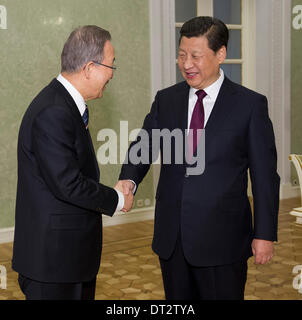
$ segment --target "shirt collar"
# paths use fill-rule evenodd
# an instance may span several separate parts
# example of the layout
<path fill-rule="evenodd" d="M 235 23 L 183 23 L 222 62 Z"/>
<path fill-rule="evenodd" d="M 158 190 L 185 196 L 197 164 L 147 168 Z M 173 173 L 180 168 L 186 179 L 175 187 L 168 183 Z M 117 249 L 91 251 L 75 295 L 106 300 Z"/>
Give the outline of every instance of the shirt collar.
<path fill-rule="evenodd" d="M 72 97 L 76 104 L 81 115 L 82 116 L 83 116 L 86 106 L 84 99 L 77 89 L 65 78 L 61 75 L 63 74 L 59 74 L 57 78 L 58 81 L 62 84 Z"/>
<path fill-rule="evenodd" d="M 220 71 L 220 75 L 218 79 L 208 87 L 204 88 L 204 90 L 210 98 L 210 99 L 215 101 L 217 97 L 222 84 L 224 80 L 224 73 L 222 69 L 220 67 L 219 73 Z M 190 97 L 195 96 L 195 93 L 200 89 L 198 89 L 191 87 L 190 90 Z"/>

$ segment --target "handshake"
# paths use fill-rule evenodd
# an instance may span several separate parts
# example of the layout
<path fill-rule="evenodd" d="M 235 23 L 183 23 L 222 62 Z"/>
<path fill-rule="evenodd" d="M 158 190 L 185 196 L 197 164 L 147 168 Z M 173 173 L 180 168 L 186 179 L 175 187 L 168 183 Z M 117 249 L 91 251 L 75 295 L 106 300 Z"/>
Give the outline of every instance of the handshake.
<path fill-rule="evenodd" d="M 133 194 L 135 190 L 135 183 L 129 180 L 119 180 L 117 184 L 115 185 L 114 189 L 115 189 L 123 193 L 124 197 L 124 206 L 122 210 L 120 211 L 125 212 L 129 212 L 132 207 L 134 199 L 134 195 Z"/>

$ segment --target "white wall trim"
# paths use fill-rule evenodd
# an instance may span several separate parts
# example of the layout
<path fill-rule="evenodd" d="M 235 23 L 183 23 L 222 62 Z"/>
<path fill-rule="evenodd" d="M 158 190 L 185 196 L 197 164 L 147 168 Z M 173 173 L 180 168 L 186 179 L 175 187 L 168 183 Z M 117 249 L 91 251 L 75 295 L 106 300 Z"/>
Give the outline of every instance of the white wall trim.
<path fill-rule="evenodd" d="M 175 36 L 170 36 L 175 34 L 175 7 L 174 0 L 149 0 L 150 37 L 151 81 L 151 101 L 153 101 L 157 91 L 176 83 L 175 63 L 175 59 L 170 57 L 175 57 L 176 44 L 175 46 Z"/>
<path fill-rule="evenodd" d="M 298 186 L 294 186 L 290 183 L 283 183 L 285 184 L 281 184 L 280 189 L 280 200 L 292 198 L 299 198 L 301 195 L 300 187 Z"/>
<path fill-rule="evenodd" d="M 118 213 L 111 217 L 103 215 L 103 227 L 113 226 L 121 224 L 134 223 L 139 221 L 154 220 L 154 207 L 149 207 L 147 208 L 139 209 L 135 209 L 130 212 L 125 214 L 121 213 Z M 300 197 L 300 187 L 294 186 L 290 183 L 281 184 L 280 191 L 280 199 L 296 198 Z M 6 228 L 0 229 L 0 244 L 5 243 L 13 242 L 14 238 L 14 227 L 9 227 L 11 228 Z"/>
<path fill-rule="evenodd" d="M 176 76 L 175 59 L 172 57 L 176 57 L 175 28 L 175 4 L 174 0 L 149 0 L 149 10 L 150 32 L 150 59 L 151 81 L 151 99 L 150 103 L 152 103 L 158 90 L 168 87 L 176 83 Z M 160 172 L 160 165 L 156 165 L 152 164 L 154 194 L 156 190 Z"/>
<path fill-rule="evenodd" d="M 213 16 L 213 0 L 197 0 L 197 16 Z"/>
<path fill-rule="evenodd" d="M 290 151 L 291 140 L 290 133 L 290 52 L 291 48 L 290 44 L 291 20 L 291 1 L 275 0 L 256 0 L 256 90 L 261 93 L 267 96 L 269 103 L 269 107 L 270 117 L 273 123 L 276 141 L 276 145 L 278 154 L 278 172 L 281 178 L 281 183 L 287 185 L 290 181 L 290 162 L 288 158 Z"/>
<path fill-rule="evenodd" d="M 137 209 L 131 210 L 131 212 L 125 214 L 121 213 L 117 213 L 112 217 L 107 216 L 103 215 L 102 220 L 103 218 L 103 227 L 129 223 L 132 223 L 140 221 L 153 220 L 154 218 L 154 207 L 147 207 L 149 208 Z M 9 227 L 11 228 L 4 228 L 0 229 L 0 244 L 5 243 L 13 242 L 14 238 L 14 232 L 15 228 L 13 227 Z"/>
<path fill-rule="evenodd" d="M 242 56 L 244 60 L 242 67 L 242 76 L 243 74 L 242 83 L 243 85 L 255 91 L 256 83 L 255 75 L 256 63 L 256 51 L 255 47 L 256 41 L 256 9 L 255 0 L 242 0 L 242 22 L 243 26 L 242 31 Z"/>
<path fill-rule="evenodd" d="M 4 228 L 0 229 L 0 244 L 3 243 L 8 243 L 13 241 L 14 239 L 14 227 L 9 227 L 11 228 Z"/>
<path fill-rule="evenodd" d="M 103 216 L 103 225 L 104 227 L 122 224 L 131 223 L 148 220 L 153 220 L 154 218 L 154 207 L 150 207 L 148 208 L 140 209 L 136 209 L 132 210 L 128 213 L 123 214 L 123 213 L 116 214 L 112 217 L 107 216 Z"/>
<path fill-rule="evenodd" d="M 134 223 L 139 221 L 154 220 L 154 207 L 149 207 L 142 209 L 135 209 L 130 212 L 125 214 L 121 213 L 116 214 L 112 217 L 107 216 L 103 215 L 103 227 L 113 226 L 121 224 Z M 280 191 L 280 199 L 296 198 L 300 197 L 300 187 L 294 186 L 290 183 L 281 184 Z M 14 238 L 14 227 L 9 227 L 11 228 L 6 228 L 0 229 L 0 243 L 6 243 L 13 242 Z"/>
<path fill-rule="evenodd" d="M 282 23 L 283 27 L 282 30 L 283 48 L 282 54 L 283 58 L 282 62 L 283 76 L 282 74 L 283 95 L 282 104 L 281 129 L 282 135 L 281 139 L 282 149 L 282 164 L 281 162 L 280 167 L 282 174 L 282 178 L 284 183 L 291 183 L 291 167 L 289 159 L 289 156 L 291 152 L 291 119 L 290 121 L 291 113 L 291 37 L 289 36 L 291 33 L 291 1 L 282 1 Z"/>

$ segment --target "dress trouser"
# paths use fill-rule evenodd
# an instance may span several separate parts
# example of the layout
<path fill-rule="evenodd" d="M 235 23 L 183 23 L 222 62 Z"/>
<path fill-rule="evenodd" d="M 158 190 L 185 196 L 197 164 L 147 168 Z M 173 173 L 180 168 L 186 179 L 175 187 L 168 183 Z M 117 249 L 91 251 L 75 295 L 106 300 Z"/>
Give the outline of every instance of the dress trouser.
<path fill-rule="evenodd" d="M 189 264 L 185 258 L 180 237 L 179 235 L 173 255 L 167 260 L 160 259 L 163 280 L 166 298 L 168 300 L 244 300 L 244 291 L 247 275 L 247 260 L 241 261 L 233 264 L 208 267 L 196 267 Z"/>
<path fill-rule="evenodd" d="M 18 280 L 20 287 L 26 298 L 26 300 L 94 300 L 96 283 L 96 278 L 88 282 L 78 283 L 48 283 L 36 281 L 19 274 Z"/>

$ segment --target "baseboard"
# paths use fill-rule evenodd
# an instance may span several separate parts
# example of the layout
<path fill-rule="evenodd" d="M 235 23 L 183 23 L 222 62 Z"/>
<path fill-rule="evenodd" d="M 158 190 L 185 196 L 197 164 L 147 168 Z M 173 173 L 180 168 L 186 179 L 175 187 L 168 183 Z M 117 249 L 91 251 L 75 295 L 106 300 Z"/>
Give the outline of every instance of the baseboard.
<path fill-rule="evenodd" d="M 301 196 L 300 186 L 294 186 L 290 183 L 282 183 L 280 187 L 280 199 L 296 198 Z"/>
<path fill-rule="evenodd" d="M 154 218 L 154 207 L 147 207 L 149 208 L 140 209 L 136 209 L 132 210 L 128 213 L 116 213 L 113 217 L 103 216 L 103 226 L 111 226 L 121 224 L 132 223 L 140 221 L 151 220 Z M 0 244 L 3 243 L 8 243 L 13 241 L 14 239 L 14 227 L 9 227 L 11 228 L 6 228 L 0 229 Z"/>
<path fill-rule="evenodd" d="M 127 213 L 115 213 L 113 217 L 111 217 L 103 215 L 103 226 L 110 226 L 114 225 L 130 223 L 134 223 L 140 221 L 150 220 L 154 219 L 154 207 L 146 207 L 148 208 L 138 209 L 134 209 Z"/>
<path fill-rule="evenodd" d="M 150 220 L 154 219 L 154 207 L 147 207 L 149 208 L 137 209 L 132 210 L 128 213 L 116 213 L 113 217 L 103 216 L 103 227 L 129 223 L 134 223 L 140 221 Z M 280 199 L 296 198 L 301 196 L 300 187 L 298 186 L 294 186 L 290 183 L 281 184 L 280 191 Z M 14 238 L 14 227 L 9 228 L 0 229 L 0 243 L 5 243 L 12 242 Z"/>
<path fill-rule="evenodd" d="M 3 243 L 5 243 L 12 242 L 14 238 L 14 227 L 9 227 L 11 228 L 6 228 L 0 229 L 0 244 Z"/>

